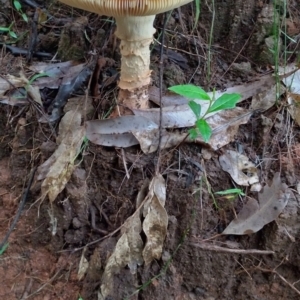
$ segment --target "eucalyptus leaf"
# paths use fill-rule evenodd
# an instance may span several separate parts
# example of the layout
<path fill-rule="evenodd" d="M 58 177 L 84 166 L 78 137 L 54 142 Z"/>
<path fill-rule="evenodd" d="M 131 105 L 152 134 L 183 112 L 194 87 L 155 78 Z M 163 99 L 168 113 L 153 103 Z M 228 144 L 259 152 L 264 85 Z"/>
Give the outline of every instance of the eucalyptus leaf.
<path fill-rule="evenodd" d="M 258 194 L 259 203 L 255 198 L 249 198 L 235 219 L 234 218 L 227 227 L 222 233 L 224 235 L 242 235 L 254 233 L 260 230 L 267 224 L 277 219 L 287 204 L 290 197 L 293 197 L 293 194 L 286 184 L 282 182 L 280 177 L 280 173 L 275 173 L 271 186 L 267 185 L 264 187 L 262 192 Z"/>

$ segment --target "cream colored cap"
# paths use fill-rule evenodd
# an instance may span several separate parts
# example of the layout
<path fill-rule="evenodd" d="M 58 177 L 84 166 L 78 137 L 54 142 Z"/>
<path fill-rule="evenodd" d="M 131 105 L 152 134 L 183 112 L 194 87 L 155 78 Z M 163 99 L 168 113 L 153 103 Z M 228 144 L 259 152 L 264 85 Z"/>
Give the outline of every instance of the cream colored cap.
<path fill-rule="evenodd" d="M 154 15 L 179 7 L 194 0 L 59 0 L 59 1 L 71 6 L 102 15 L 111 16 L 145 16 Z"/>

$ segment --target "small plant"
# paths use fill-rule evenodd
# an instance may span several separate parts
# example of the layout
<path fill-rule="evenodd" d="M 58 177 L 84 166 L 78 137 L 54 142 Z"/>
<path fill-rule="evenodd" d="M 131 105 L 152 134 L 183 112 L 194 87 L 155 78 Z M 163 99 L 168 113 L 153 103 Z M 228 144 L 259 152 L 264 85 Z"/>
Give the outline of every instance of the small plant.
<path fill-rule="evenodd" d="M 196 116 L 195 126 L 189 130 L 190 138 L 195 139 L 199 136 L 201 136 L 205 142 L 208 142 L 211 136 L 212 132 L 211 128 L 205 119 L 205 117 L 207 114 L 228 109 L 234 108 L 241 97 L 241 95 L 236 93 L 228 94 L 225 93 L 215 100 L 214 93 L 212 99 L 202 88 L 192 85 L 181 85 L 173 86 L 168 89 L 180 95 L 190 99 L 196 99 L 209 102 L 209 106 L 206 112 L 201 115 L 201 105 L 197 102 L 193 100 L 189 101 L 188 105 Z"/>
<path fill-rule="evenodd" d="M 0 31 L 5 32 L 6 32 L 13 38 L 17 39 L 17 37 L 16 33 L 12 30 L 11 29 L 14 24 L 14 22 L 13 22 L 8 26 L 10 27 L 0 27 Z"/>
<path fill-rule="evenodd" d="M 5 243 L 1 249 L 0 247 L 0 256 L 5 252 L 9 245 L 9 243 Z"/>
<path fill-rule="evenodd" d="M 85 136 L 84 136 L 81 147 L 80 148 L 76 154 L 74 161 L 81 156 L 83 156 L 83 154 L 88 146 L 89 142 L 88 138 Z M 82 158 L 81 157 L 80 163 L 82 162 Z"/>
<path fill-rule="evenodd" d="M 15 8 L 21 16 L 26 23 L 28 23 L 28 18 L 26 14 L 22 11 L 22 6 L 20 2 L 16 0 L 14 1 L 13 2 Z"/>
<path fill-rule="evenodd" d="M 223 191 L 215 192 L 216 195 L 220 195 L 227 199 L 228 200 L 233 200 L 238 196 L 245 196 L 245 195 L 241 189 L 240 189 L 234 188 L 236 189 L 228 189 Z"/>

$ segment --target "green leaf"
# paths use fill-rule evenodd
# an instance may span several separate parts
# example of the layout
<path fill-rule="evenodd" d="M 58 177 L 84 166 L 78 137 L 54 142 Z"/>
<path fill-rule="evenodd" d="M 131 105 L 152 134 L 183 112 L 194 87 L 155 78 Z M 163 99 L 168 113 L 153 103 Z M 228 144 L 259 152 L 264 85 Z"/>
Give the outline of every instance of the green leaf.
<path fill-rule="evenodd" d="M 186 85 L 181 85 L 173 86 L 169 88 L 168 89 L 173 92 L 190 99 L 193 99 L 206 100 L 210 101 L 211 100 L 209 95 L 201 88 L 194 85 L 188 84 Z"/>
<path fill-rule="evenodd" d="M 9 35 L 13 38 L 17 39 L 17 36 L 15 32 L 11 31 L 9 31 Z"/>
<path fill-rule="evenodd" d="M 10 30 L 10 28 L 6 27 L 0 27 L 0 31 L 7 32 L 11 31 Z"/>
<path fill-rule="evenodd" d="M 20 2 L 18 1 L 14 1 L 14 6 L 18 12 L 19 11 L 20 11 L 22 7 Z"/>
<path fill-rule="evenodd" d="M 201 105 L 197 103 L 194 101 L 189 101 L 189 103 L 188 104 L 191 109 L 195 115 L 198 120 L 200 118 L 201 110 Z"/>
<path fill-rule="evenodd" d="M 189 132 L 188 130 L 191 139 L 194 140 L 199 136 L 198 132 L 195 128 L 191 128 L 190 130 L 189 128 Z"/>
<path fill-rule="evenodd" d="M 238 195 L 245 196 L 245 195 L 242 191 L 241 189 L 228 189 L 224 191 L 215 192 L 215 194 L 220 195 L 225 195 L 236 194 Z"/>
<path fill-rule="evenodd" d="M 5 252 L 9 245 L 9 243 L 8 243 L 4 244 L 4 245 L 0 250 L 0 255 L 1 255 Z"/>
<path fill-rule="evenodd" d="M 232 94 L 224 94 L 217 99 L 208 110 L 208 113 L 214 112 L 222 110 L 234 108 L 236 105 L 236 104 L 241 97 L 241 95 L 239 94 L 234 93 Z"/>
<path fill-rule="evenodd" d="M 30 85 L 37 79 L 41 77 L 48 77 L 49 75 L 47 73 L 43 72 L 44 73 L 40 73 L 36 74 L 31 78 L 26 86 L 28 87 Z"/>
<path fill-rule="evenodd" d="M 21 15 L 23 19 L 27 24 L 28 22 L 28 18 L 26 14 L 24 13 L 21 14 Z"/>
<path fill-rule="evenodd" d="M 206 121 L 205 119 L 200 119 L 196 121 L 196 126 L 201 135 L 203 139 L 206 143 L 208 142 L 211 136 L 212 132 L 212 131 L 209 125 Z"/>

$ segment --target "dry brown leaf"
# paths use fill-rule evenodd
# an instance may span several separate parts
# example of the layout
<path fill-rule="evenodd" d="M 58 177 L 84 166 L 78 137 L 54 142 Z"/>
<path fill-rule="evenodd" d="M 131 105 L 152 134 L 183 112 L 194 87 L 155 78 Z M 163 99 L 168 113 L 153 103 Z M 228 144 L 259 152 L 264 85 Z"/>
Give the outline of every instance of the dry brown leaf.
<path fill-rule="evenodd" d="M 102 277 L 101 292 L 100 299 L 106 299 L 109 295 L 113 294 L 114 284 L 113 276 L 118 273 L 127 265 L 129 266 L 131 273 L 135 273 L 138 265 L 140 265 L 145 261 L 147 265 L 154 259 L 159 259 L 161 256 L 163 243 L 167 232 L 168 217 L 164 207 L 166 199 L 166 193 L 165 182 L 161 174 L 153 178 L 150 184 L 146 180 L 137 197 L 137 208 L 144 201 L 143 211 L 144 217 L 143 229 L 146 235 L 147 239 L 145 247 L 141 237 L 142 225 L 140 213 L 136 213 L 131 217 L 127 219 L 122 229 L 122 235 L 118 241 L 113 253 L 109 258 Z M 149 191 L 147 192 L 149 186 Z"/>
<path fill-rule="evenodd" d="M 1 76 L 0 79 L 0 97 L 3 97 L 7 92 L 13 88 L 22 87 L 24 86 L 24 83 L 22 79 L 18 77 L 11 75 L 7 75 L 5 76 Z"/>
<path fill-rule="evenodd" d="M 42 197 L 44 198 L 48 195 L 50 202 L 54 201 L 58 194 L 62 191 L 69 180 L 75 168 L 74 162 L 83 141 L 85 133 L 84 127 L 80 126 L 81 118 L 80 112 L 68 111 L 62 119 L 59 128 L 59 135 L 57 139 L 60 144 L 56 150 L 49 159 L 42 164 L 38 169 L 38 180 L 44 179 L 42 186 Z"/>
<path fill-rule="evenodd" d="M 85 64 L 79 64 L 74 61 L 69 61 L 65 62 L 52 64 L 46 63 L 37 63 L 29 67 L 35 72 L 40 73 L 46 73 L 49 77 L 39 77 L 34 81 L 33 85 L 41 89 L 45 88 L 54 89 L 58 88 L 63 84 L 70 82 L 71 78 L 78 75 L 83 68 Z"/>
<path fill-rule="evenodd" d="M 133 146 L 138 144 L 138 142 L 132 133 L 132 131 L 137 131 L 149 133 L 158 131 L 158 125 L 147 119 L 143 117 L 130 115 L 131 116 L 123 116 L 116 118 L 112 119 L 98 120 L 86 121 L 86 135 L 89 140 L 94 143 L 100 145 L 108 146 L 125 147 Z"/>
<path fill-rule="evenodd" d="M 285 207 L 292 193 L 287 187 L 286 184 L 282 183 L 280 177 L 280 173 L 276 173 L 274 176 L 273 181 L 271 186 L 266 185 L 263 189 L 262 193 L 259 194 L 259 204 L 255 199 L 251 198 L 247 202 L 239 213 L 236 219 L 231 222 L 222 234 L 228 234 L 241 235 L 253 233 L 257 232 L 261 229 L 267 224 L 277 219 L 279 215 Z"/>
<path fill-rule="evenodd" d="M 257 169 L 253 163 L 249 159 L 249 158 L 235 151 L 227 150 L 224 154 L 219 157 L 219 161 L 221 166 L 224 171 L 228 172 L 234 181 L 238 184 L 243 186 L 247 186 L 256 184 L 255 188 L 259 182 L 259 178 L 257 173 Z"/>
<path fill-rule="evenodd" d="M 143 251 L 143 256 L 146 265 L 150 264 L 153 259 L 159 259 L 161 256 L 163 244 L 167 233 L 168 217 L 167 213 L 164 207 L 166 199 L 166 190 L 164 178 L 159 174 L 153 178 L 150 184 L 149 191 L 143 210 L 143 214 L 145 218 L 143 224 L 143 230 L 147 238 L 146 244 Z"/>
<path fill-rule="evenodd" d="M 82 280 L 87 271 L 89 266 L 89 262 L 88 261 L 85 257 L 86 249 L 88 248 L 84 248 L 84 250 L 83 250 L 79 264 L 78 273 L 77 272 L 77 277 L 79 281 Z"/>
<path fill-rule="evenodd" d="M 38 87 L 34 87 L 34 86 L 30 84 L 29 80 L 27 79 L 23 73 L 21 73 L 20 76 L 21 79 L 24 83 L 25 88 L 26 86 L 26 90 L 28 94 L 31 98 L 33 100 L 43 107 L 43 104 L 41 98 L 40 91 Z"/>
<path fill-rule="evenodd" d="M 263 90 L 252 97 L 251 105 L 250 109 L 252 110 L 256 110 L 265 111 L 272 107 L 277 101 L 278 97 L 282 95 L 285 91 L 284 87 L 280 82 L 279 86 L 276 84 L 268 89 L 267 90 Z"/>
<path fill-rule="evenodd" d="M 115 249 L 113 253 L 109 258 L 104 271 L 102 278 L 101 293 L 104 299 L 112 293 L 114 287 L 113 284 L 113 276 L 119 272 L 123 268 L 127 265 L 129 266 L 131 273 L 135 273 L 138 265 L 141 265 L 143 262 L 142 252 L 143 248 L 143 242 L 140 235 L 142 230 L 142 226 L 140 216 L 138 212 L 131 217 L 127 219 L 123 227 L 122 232 L 123 233 L 116 245 Z M 148 187 L 148 182 L 145 182 L 137 198 L 137 206 L 139 205 L 141 200 L 141 196 L 144 195 L 145 191 Z"/>
<path fill-rule="evenodd" d="M 212 148 L 216 150 L 231 142 L 239 128 L 240 124 L 246 124 L 251 116 L 251 112 L 243 108 L 237 107 L 230 110 L 225 110 L 211 116 L 206 119 L 212 130 L 212 135 L 208 143 Z M 159 130 L 153 131 L 131 131 L 140 144 L 141 148 L 144 153 L 151 153 L 157 150 L 159 141 Z M 168 131 L 161 129 L 162 138 L 161 145 L 162 149 L 173 147 L 185 140 L 187 142 L 192 142 L 205 143 L 200 135 L 196 140 L 191 139 L 190 137 L 186 138 L 187 133 L 180 131 Z"/>
<path fill-rule="evenodd" d="M 287 98 L 289 106 L 288 105 L 288 110 L 293 119 L 295 120 L 298 125 L 300 125 L 300 70 L 297 70 L 295 73 L 289 76 L 283 80 L 285 84 L 290 92 L 286 94 L 289 96 Z"/>
<path fill-rule="evenodd" d="M 85 97 L 87 96 L 78 96 L 70 98 L 69 98 L 67 103 L 64 108 L 64 113 L 65 113 L 71 110 L 75 111 L 76 110 L 80 111 L 84 117 L 85 118 L 92 113 L 94 113 L 93 99 L 91 96 Z"/>
<path fill-rule="evenodd" d="M 299 125 L 300 125 L 300 94 L 290 93 L 288 93 L 288 95 L 287 100 L 289 105 L 288 107 L 288 111 L 295 122 Z"/>

